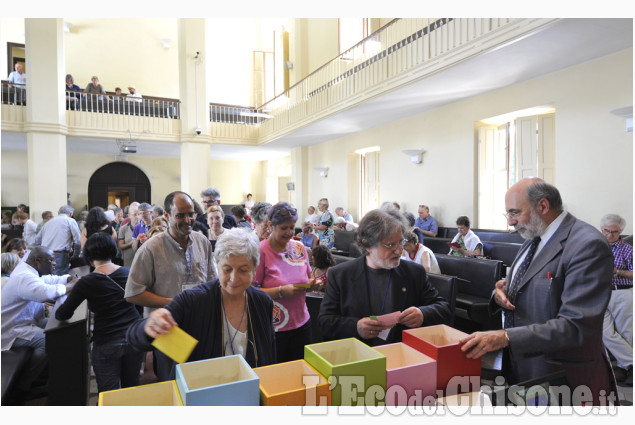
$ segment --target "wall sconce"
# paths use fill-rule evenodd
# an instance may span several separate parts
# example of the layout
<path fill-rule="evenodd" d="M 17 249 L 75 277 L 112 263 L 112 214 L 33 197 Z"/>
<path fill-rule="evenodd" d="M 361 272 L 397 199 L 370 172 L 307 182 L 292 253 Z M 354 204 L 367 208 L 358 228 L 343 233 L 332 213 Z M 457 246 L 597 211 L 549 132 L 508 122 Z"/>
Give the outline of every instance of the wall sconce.
<path fill-rule="evenodd" d="M 626 119 L 626 131 L 628 132 L 632 132 L 633 130 L 633 107 L 631 106 L 629 107 L 625 107 L 614 110 L 610 112 L 615 115 Z"/>
<path fill-rule="evenodd" d="M 70 31 L 73 26 L 73 24 L 69 22 L 63 22 L 64 30 L 63 28 L 64 33 L 70 33 Z"/>
<path fill-rule="evenodd" d="M 327 167 L 318 167 L 314 168 L 314 170 L 319 172 L 321 178 L 325 178 L 328 176 L 328 172 L 329 168 Z"/>
<path fill-rule="evenodd" d="M 287 70 L 292 70 L 293 68 L 293 63 L 290 61 L 286 61 L 285 60 L 284 65 Z"/>
<path fill-rule="evenodd" d="M 423 153 L 426 151 L 423 149 L 408 149 L 401 151 L 405 154 L 410 157 L 411 163 L 416 164 L 420 164 L 422 163 L 422 159 Z"/>
<path fill-rule="evenodd" d="M 169 50 L 172 42 L 170 39 L 161 39 L 160 42 L 165 50 Z"/>

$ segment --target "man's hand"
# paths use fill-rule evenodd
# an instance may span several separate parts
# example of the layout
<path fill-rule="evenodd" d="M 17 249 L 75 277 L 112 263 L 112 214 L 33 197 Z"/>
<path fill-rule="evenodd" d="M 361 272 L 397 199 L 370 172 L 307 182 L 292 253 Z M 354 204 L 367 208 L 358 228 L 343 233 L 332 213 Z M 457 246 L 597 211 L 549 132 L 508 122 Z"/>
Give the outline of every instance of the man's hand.
<path fill-rule="evenodd" d="M 379 333 L 383 330 L 388 328 L 380 323 L 378 320 L 374 320 L 369 317 L 361 318 L 357 323 L 357 329 L 358 333 L 362 338 L 367 339 L 371 339 L 377 337 Z"/>
<path fill-rule="evenodd" d="M 398 319 L 398 323 L 409 328 L 413 328 L 422 326 L 424 318 L 423 314 L 419 308 L 413 306 L 408 308 L 401 313 Z"/>
<path fill-rule="evenodd" d="M 495 293 L 494 298 L 496 303 L 503 308 L 509 310 L 514 310 L 515 306 L 509 302 L 506 292 L 506 280 L 499 280 L 495 285 Z"/>
<path fill-rule="evenodd" d="M 498 350 L 509 345 L 509 342 L 505 334 L 505 330 L 495 330 L 497 331 L 476 332 L 460 340 L 461 347 L 461 351 L 465 352 L 467 358 L 472 359 L 480 358 L 480 357 L 489 352 Z"/>
<path fill-rule="evenodd" d="M 71 276 L 69 275 L 67 279 L 67 283 L 65 285 L 65 292 L 66 294 L 70 293 L 70 292 L 76 283 L 79 279 L 79 277 L 75 276 Z"/>
<path fill-rule="evenodd" d="M 167 309 L 163 308 L 159 308 L 151 313 L 149 317 L 146 321 L 144 325 L 144 330 L 147 335 L 154 338 L 161 334 L 167 334 L 170 329 L 175 326 L 178 326 L 174 320 L 171 314 Z"/>

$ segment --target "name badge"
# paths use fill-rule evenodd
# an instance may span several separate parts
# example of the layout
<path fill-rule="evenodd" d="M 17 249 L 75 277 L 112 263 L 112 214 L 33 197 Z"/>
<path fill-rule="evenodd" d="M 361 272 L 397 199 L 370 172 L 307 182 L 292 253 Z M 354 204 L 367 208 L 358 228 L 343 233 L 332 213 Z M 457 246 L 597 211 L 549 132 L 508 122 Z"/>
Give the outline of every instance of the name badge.
<path fill-rule="evenodd" d="M 198 285 L 196 282 L 192 281 L 186 281 L 179 284 L 180 290 L 180 292 L 191 289 Z"/>

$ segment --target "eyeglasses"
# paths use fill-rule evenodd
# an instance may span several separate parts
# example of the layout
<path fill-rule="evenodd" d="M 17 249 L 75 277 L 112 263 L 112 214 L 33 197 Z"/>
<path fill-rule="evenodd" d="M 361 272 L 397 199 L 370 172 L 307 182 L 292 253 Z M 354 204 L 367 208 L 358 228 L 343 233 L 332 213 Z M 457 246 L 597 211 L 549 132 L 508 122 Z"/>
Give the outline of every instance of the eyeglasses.
<path fill-rule="evenodd" d="M 293 216 L 297 215 L 297 209 L 295 208 L 289 208 L 282 206 L 276 208 L 275 212 L 280 215 L 283 216 Z"/>
<path fill-rule="evenodd" d="M 522 212 L 520 211 L 511 211 L 507 213 L 503 213 L 503 215 L 506 219 L 507 220 L 511 219 L 515 219 L 519 217 Z"/>
<path fill-rule="evenodd" d="M 389 244 L 380 243 L 382 246 L 386 248 L 391 250 L 397 247 L 397 246 L 404 247 L 408 240 L 406 239 L 401 240 L 401 241 Z"/>
<path fill-rule="evenodd" d="M 603 228 L 602 231 L 605 234 L 614 235 L 618 235 L 622 232 L 619 230 L 615 230 L 611 231 Z"/>
<path fill-rule="evenodd" d="M 175 218 L 179 220 L 184 220 L 186 217 L 192 220 L 193 219 L 197 216 L 196 212 L 190 212 L 188 213 L 177 213 L 175 214 Z"/>
<path fill-rule="evenodd" d="M 56 263 L 56 262 L 55 258 L 39 258 L 39 260 L 44 262 L 45 261 L 52 265 L 55 265 Z"/>
<path fill-rule="evenodd" d="M 214 204 L 218 202 L 218 200 L 202 200 L 202 203 L 207 205 L 210 204 Z"/>

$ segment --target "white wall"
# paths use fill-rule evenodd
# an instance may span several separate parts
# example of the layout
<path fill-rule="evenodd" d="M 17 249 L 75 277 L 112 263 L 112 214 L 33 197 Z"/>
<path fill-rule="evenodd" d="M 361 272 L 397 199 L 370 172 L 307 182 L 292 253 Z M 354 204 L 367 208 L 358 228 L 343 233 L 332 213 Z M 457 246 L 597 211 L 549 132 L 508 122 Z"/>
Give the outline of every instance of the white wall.
<path fill-rule="evenodd" d="M 474 218 L 477 207 L 476 161 L 477 157 L 474 123 L 484 118 L 539 105 L 552 104 L 556 109 L 556 182 L 568 210 L 580 218 L 598 227 L 602 215 L 611 212 L 621 214 L 628 222 L 626 233 L 633 233 L 633 133 L 626 133 L 624 119 L 612 115 L 609 111 L 633 104 L 633 63 L 631 49 L 558 72 L 475 97 L 393 123 L 311 147 L 307 161 L 309 168 L 309 202 L 326 196 L 332 205 L 346 206 L 349 195 L 346 183 L 350 177 L 347 168 L 346 154 L 360 148 L 377 145 L 381 147 L 380 162 L 381 200 L 399 201 L 403 209 L 415 213 L 418 203 L 430 204 L 431 213 L 439 219 L 441 225 L 452 226 L 459 214 Z M 401 150 L 420 146 L 426 149 L 422 165 L 413 165 Z M 312 167 L 330 166 L 329 177 L 321 180 Z"/>

